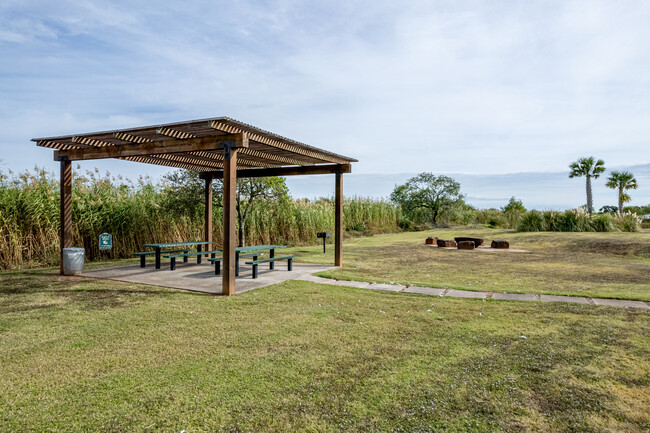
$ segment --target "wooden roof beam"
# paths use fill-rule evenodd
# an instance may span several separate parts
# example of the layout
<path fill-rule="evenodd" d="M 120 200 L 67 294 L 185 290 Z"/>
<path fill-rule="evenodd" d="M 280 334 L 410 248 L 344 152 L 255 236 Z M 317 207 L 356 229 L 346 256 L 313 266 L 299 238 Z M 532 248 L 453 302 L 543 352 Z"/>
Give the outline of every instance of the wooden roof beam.
<path fill-rule="evenodd" d="M 188 139 L 198 137 L 194 134 L 167 127 L 162 127 L 155 130 L 157 134 L 179 139 Z M 223 154 L 206 151 L 198 151 L 194 152 L 188 152 L 187 155 L 191 155 L 203 160 L 214 161 L 224 161 L 224 157 Z M 279 164 L 269 164 L 262 162 L 249 161 L 240 159 L 239 157 L 238 162 L 239 165 L 255 167 L 275 167 Z M 240 149 L 240 156 L 243 150 L 250 150 L 245 148 Z"/>
<path fill-rule="evenodd" d="M 69 160 L 87 160 L 113 158 L 119 158 L 131 156 L 144 156 L 165 153 L 169 154 L 174 153 L 184 153 L 205 150 L 216 150 L 223 149 L 225 142 L 239 148 L 244 148 L 248 147 L 248 138 L 246 133 L 236 133 L 216 136 L 199 137 L 188 139 L 172 139 L 168 140 L 139 143 L 127 143 L 116 146 L 107 146 L 99 148 L 83 148 L 59 150 L 54 152 L 54 160 L 58 161 L 60 156 L 64 156 Z"/>
<path fill-rule="evenodd" d="M 288 165 L 314 165 L 314 163 L 310 163 L 278 155 L 271 154 L 262 152 L 254 149 L 246 148 L 248 149 L 240 149 L 239 154 L 239 158 L 243 157 L 250 156 L 262 159 L 266 159 Z"/>
<path fill-rule="evenodd" d="M 224 164 L 213 160 L 197 159 L 183 155 L 175 154 L 158 154 L 156 155 L 152 155 L 152 157 L 173 161 L 175 161 L 198 166 L 211 167 L 209 168 L 222 169 Z"/>
<path fill-rule="evenodd" d="M 161 159 L 155 157 L 149 156 L 128 156 L 117 158 L 129 161 L 164 166 L 168 167 L 179 168 L 201 172 L 206 169 L 204 167 L 186 163 Z"/>
<path fill-rule="evenodd" d="M 351 173 L 351 164 L 329 164 L 327 165 L 306 166 L 292 167 L 266 168 L 260 169 L 247 169 L 237 170 L 237 178 L 251 178 L 277 176 L 307 175 L 320 174 L 345 173 Z M 221 179 L 223 176 L 223 172 L 206 172 L 201 174 L 201 178 L 211 177 L 215 179 Z"/>
<path fill-rule="evenodd" d="M 246 149 L 239 149 L 238 154 L 238 165 L 244 166 L 255 167 L 262 167 L 269 168 L 282 166 L 282 164 L 277 163 L 273 163 L 261 162 L 248 159 L 244 157 L 242 158 L 239 153 Z M 188 155 L 195 155 L 203 158 L 207 158 L 220 161 L 224 161 L 224 157 L 222 154 L 218 153 L 203 151 L 199 151 L 195 152 L 189 152 Z"/>
<path fill-rule="evenodd" d="M 326 162 L 332 162 L 342 164 L 349 164 L 349 161 L 330 155 L 319 152 L 309 149 L 304 149 L 300 147 L 283 142 L 279 140 L 268 138 L 258 134 L 252 133 L 248 133 L 249 139 L 273 147 L 297 154 L 306 156 Z M 210 121 L 210 127 L 217 130 L 230 133 L 243 132 L 242 129 L 224 123 L 217 120 Z"/>

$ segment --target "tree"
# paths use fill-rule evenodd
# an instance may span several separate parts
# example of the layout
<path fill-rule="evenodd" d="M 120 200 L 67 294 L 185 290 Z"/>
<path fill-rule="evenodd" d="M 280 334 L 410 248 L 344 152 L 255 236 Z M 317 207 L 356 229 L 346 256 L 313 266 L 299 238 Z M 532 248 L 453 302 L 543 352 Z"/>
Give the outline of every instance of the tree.
<path fill-rule="evenodd" d="M 618 211 L 618 207 L 609 205 L 602 206 L 599 211 L 601 212 L 599 213 L 617 213 Z"/>
<path fill-rule="evenodd" d="M 516 228 L 519 222 L 522 217 L 526 213 L 526 209 L 523 204 L 521 200 L 517 200 L 513 195 L 507 204 L 503 207 L 501 209 L 505 216 L 508 224 L 508 228 Z"/>
<path fill-rule="evenodd" d="M 199 178 L 197 172 L 183 169 L 180 169 L 163 176 L 163 206 L 175 215 L 183 215 L 198 216 L 202 214 L 204 207 L 205 186 L 204 181 Z"/>
<path fill-rule="evenodd" d="M 526 212 L 526 209 L 523 204 L 521 200 L 517 200 L 514 196 L 512 196 L 506 206 L 502 207 L 501 210 L 506 213 L 511 212 Z"/>
<path fill-rule="evenodd" d="M 429 212 L 433 224 L 437 224 L 437 221 L 440 216 L 452 210 L 457 206 L 463 203 L 464 196 L 460 193 L 460 184 L 450 177 L 446 176 L 436 176 L 431 173 L 422 173 L 411 178 L 403 185 L 396 186 L 390 197 L 392 201 L 402 206 L 404 210 L 410 213 L 418 209 L 423 209 Z"/>
<path fill-rule="evenodd" d="M 569 177 L 570 178 L 586 176 L 586 184 L 587 206 L 589 215 L 591 218 L 593 211 L 593 202 L 592 195 L 591 178 L 597 179 L 605 170 L 604 161 L 600 159 L 596 161 L 593 157 L 581 158 L 577 161 L 572 163 L 569 167 L 571 170 Z"/>
<path fill-rule="evenodd" d="M 237 180 L 236 207 L 238 222 L 239 246 L 245 246 L 245 230 L 246 222 L 255 204 L 260 200 L 279 200 L 288 199 L 288 189 L 285 178 L 281 177 L 264 177 L 260 178 L 243 178 Z"/>
<path fill-rule="evenodd" d="M 241 178 L 237 180 L 236 199 L 236 208 L 238 223 L 239 246 L 245 246 L 245 229 L 246 223 L 254 207 L 260 200 L 277 199 L 288 199 L 289 197 L 285 179 L 281 177 L 265 177 L 263 178 Z M 204 208 L 205 184 L 203 180 L 199 178 L 197 172 L 181 169 L 164 176 L 166 197 L 165 204 L 168 209 L 178 215 L 188 215 L 197 216 L 202 214 Z M 216 180 L 213 184 L 213 205 L 223 207 L 223 185 L 221 180 Z"/>
<path fill-rule="evenodd" d="M 637 189 L 638 187 L 637 181 L 632 173 L 625 171 L 621 172 L 617 171 L 613 171 L 610 175 L 606 184 L 607 187 L 614 189 L 618 189 L 618 212 L 621 216 L 623 212 L 623 204 L 630 201 L 631 197 L 624 191 L 632 189 Z"/>

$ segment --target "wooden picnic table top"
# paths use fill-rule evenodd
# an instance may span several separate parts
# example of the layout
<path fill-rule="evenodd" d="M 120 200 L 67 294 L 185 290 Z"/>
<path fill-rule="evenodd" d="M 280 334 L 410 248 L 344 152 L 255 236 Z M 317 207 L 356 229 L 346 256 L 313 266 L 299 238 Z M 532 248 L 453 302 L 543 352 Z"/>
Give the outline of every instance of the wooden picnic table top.
<path fill-rule="evenodd" d="M 212 242 L 206 241 L 197 241 L 193 242 L 186 242 L 164 243 L 160 243 L 144 244 L 143 247 L 159 248 L 176 247 L 199 245 L 212 244 Z"/>
<path fill-rule="evenodd" d="M 236 250 L 238 252 L 252 252 L 261 250 L 286 248 L 286 246 L 284 245 L 257 245 L 259 246 L 255 246 L 237 247 Z"/>
<path fill-rule="evenodd" d="M 287 248 L 287 246 L 283 245 L 261 245 L 259 246 L 252 246 L 240 247 L 236 247 L 235 251 L 238 252 L 253 252 L 263 250 L 278 249 L 283 248 Z M 217 250 L 213 250 L 216 252 L 222 252 L 222 248 Z"/>
<path fill-rule="evenodd" d="M 144 244 L 143 247 L 157 248 L 178 247 L 197 245 L 202 245 L 211 244 L 214 242 L 202 241 L 197 241 L 195 242 L 187 242 L 165 243 L 160 243 Z M 274 249 L 287 248 L 287 245 L 260 245 L 256 246 L 252 246 L 238 247 L 236 249 L 237 252 L 252 252 L 261 250 Z M 223 251 L 220 249 L 214 251 L 218 252 Z"/>

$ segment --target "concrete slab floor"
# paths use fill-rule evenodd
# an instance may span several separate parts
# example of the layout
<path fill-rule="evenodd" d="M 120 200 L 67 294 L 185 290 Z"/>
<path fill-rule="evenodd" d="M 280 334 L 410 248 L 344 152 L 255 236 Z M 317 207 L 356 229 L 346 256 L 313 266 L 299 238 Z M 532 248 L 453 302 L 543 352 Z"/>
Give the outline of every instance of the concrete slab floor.
<path fill-rule="evenodd" d="M 86 277 L 152 285 L 198 292 L 215 295 L 220 295 L 222 291 L 222 275 L 214 275 L 214 266 L 205 262 L 200 264 L 194 263 L 178 263 L 175 271 L 170 271 L 169 264 L 163 263 L 162 269 L 155 269 L 154 263 L 142 268 L 138 265 L 84 271 L 82 275 Z M 336 268 L 332 266 L 293 263 L 293 270 L 288 273 L 286 261 L 277 261 L 274 270 L 270 270 L 267 263 L 259 266 L 259 275 L 257 279 L 252 279 L 252 266 L 240 264 L 240 274 L 236 281 L 236 292 L 240 293 L 293 279 L 301 279 L 309 276 L 313 273 Z"/>

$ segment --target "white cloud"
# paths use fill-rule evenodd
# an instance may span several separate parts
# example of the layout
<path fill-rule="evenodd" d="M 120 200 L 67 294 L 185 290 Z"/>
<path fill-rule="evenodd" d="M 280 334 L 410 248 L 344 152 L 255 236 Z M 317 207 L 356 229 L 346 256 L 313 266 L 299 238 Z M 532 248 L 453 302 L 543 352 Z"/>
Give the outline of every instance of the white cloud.
<path fill-rule="evenodd" d="M 9 2 L 0 7 L 0 26 L 0 56 L 14 59 L 0 66 L 0 147 L 3 159 L 22 165 L 21 156 L 5 156 L 10 141 L 25 138 L 220 115 L 228 115 L 290 137 L 359 158 L 355 172 L 413 172 L 422 171 L 487 173 L 562 170 L 577 157 L 593 154 L 614 165 L 650 162 L 648 149 L 650 101 L 650 3 L 641 1 L 417 2 L 215 2 L 115 2 L 99 7 L 95 2 L 66 1 L 49 4 Z"/>

